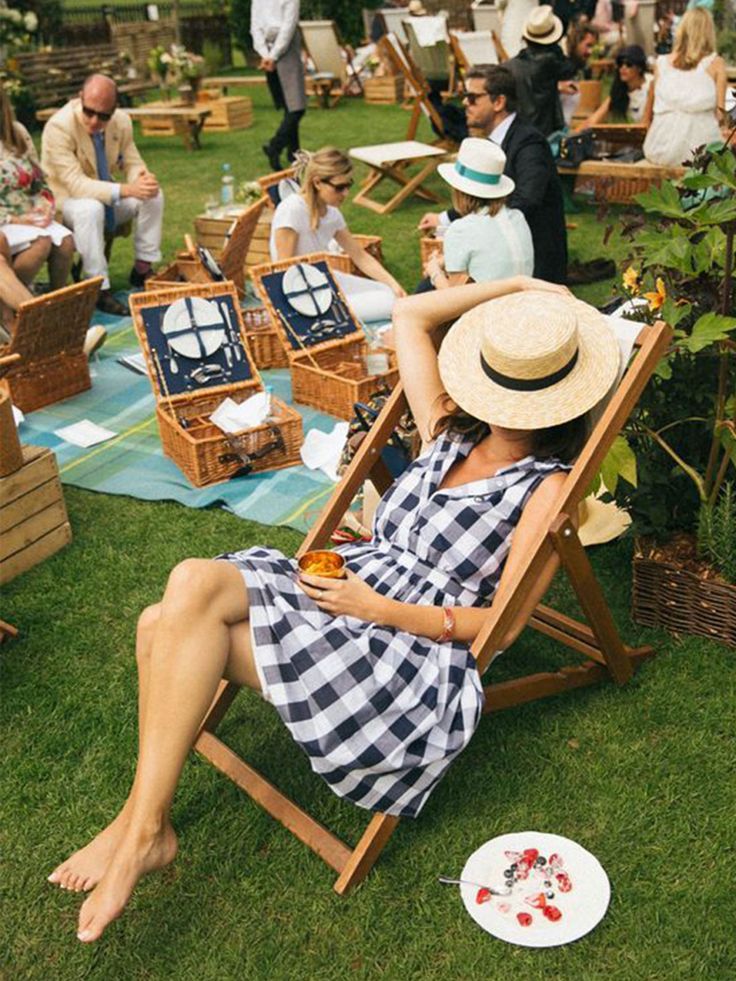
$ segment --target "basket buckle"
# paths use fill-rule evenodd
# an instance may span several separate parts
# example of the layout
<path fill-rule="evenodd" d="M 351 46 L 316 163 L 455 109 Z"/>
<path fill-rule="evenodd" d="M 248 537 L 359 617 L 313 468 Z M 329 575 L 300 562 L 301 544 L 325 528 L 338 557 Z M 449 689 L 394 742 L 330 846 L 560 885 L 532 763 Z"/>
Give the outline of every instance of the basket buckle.
<path fill-rule="evenodd" d="M 249 474 L 252 470 L 254 462 L 274 452 L 286 452 L 286 447 L 281 428 L 272 424 L 269 428 L 273 438 L 259 449 L 249 452 L 245 450 L 244 443 L 247 437 L 242 436 L 236 437 L 230 434 L 225 434 L 225 439 L 232 452 L 219 456 L 219 463 L 228 464 L 239 460 L 242 465 L 232 476 L 243 476 Z"/>

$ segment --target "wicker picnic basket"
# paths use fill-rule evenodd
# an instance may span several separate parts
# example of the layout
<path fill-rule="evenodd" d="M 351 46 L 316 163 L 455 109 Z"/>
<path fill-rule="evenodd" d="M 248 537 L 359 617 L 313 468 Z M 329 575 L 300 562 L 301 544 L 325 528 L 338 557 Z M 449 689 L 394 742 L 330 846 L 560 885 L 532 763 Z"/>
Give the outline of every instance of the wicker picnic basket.
<path fill-rule="evenodd" d="M 236 290 L 230 281 L 206 285 L 187 285 L 134 294 L 130 299 L 133 322 L 144 354 L 157 403 L 156 412 L 164 453 L 172 459 L 195 486 L 201 487 L 244 473 L 285 468 L 299 463 L 303 436 L 301 415 L 290 406 L 272 397 L 272 414 L 264 424 L 233 434 L 226 434 L 211 422 L 209 417 L 226 397 L 240 403 L 264 388 L 253 360 L 243 322 Z M 143 316 L 145 309 L 166 307 L 183 296 L 230 302 L 229 313 L 237 319 L 237 339 L 250 376 L 247 380 L 203 386 L 199 390 L 170 394 L 160 357 L 155 352 Z"/>
<path fill-rule="evenodd" d="M 0 358 L 5 362 L 0 368 L 3 389 L 10 392 L 13 403 L 24 412 L 29 412 L 57 402 L 89 389 L 91 385 L 87 356 L 84 352 L 84 342 L 103 278 L 95 277 L 30 300 L 20 305 L 10 344 L 0 347 Z"/>
<path fill-rule="evenodd" d="M 297 342 L 287 331 L 284 318 L 276 308 L 264 284 L 264 277 L 282 271 L 297 263 L 313 264 L 324 263 L 329 269 L 350 269 L 350 261 L 347 256 L 338 256 L 327 253 L 314 253 L 309 255 L 254 267 L 252 273 L 254 284 L 281 336 L 288 355 L 292 385 L 292 397 L 295 402 L 312 406 L 326 413 L 348 420 L 353 419 L 355 402 L 366 402 L 376 390 L 383 387 L 392 388 L 399 378 L 394 351 L 384 348 L 370 348 L 361 329 L 357 329 L 335 340 L 323 341 L 305 346 Z M 378 373 L 368 371 L 366 359 L 369 354 L 384 354 L 389 368 Z M 342 304 L 350 313 L 353 322 L 358 323 L 336 283 L 335 289 Z"/>
<path fill-rule="evenodd" d="M 244 327 L 251 352 L 257 368 L 263 370 L 281 368 L 287 368 L 289 364 L 287 353 L 283 340 L 273 323 L 271 316 L 266 307 L 260 306 L 255 308 L 247 308 L 242 311 Z"/>
<path fill-rule="evenodd" d="M 146 291 L 157 290 L 174 285 L 180 285 L 188 283 L 210 283 L 212 280 L 198 257 L 194 257 L 188 251 L 180 251 L 174 260 L 166 266 L 161 268 L 146 280 L 145 287 Z"/>

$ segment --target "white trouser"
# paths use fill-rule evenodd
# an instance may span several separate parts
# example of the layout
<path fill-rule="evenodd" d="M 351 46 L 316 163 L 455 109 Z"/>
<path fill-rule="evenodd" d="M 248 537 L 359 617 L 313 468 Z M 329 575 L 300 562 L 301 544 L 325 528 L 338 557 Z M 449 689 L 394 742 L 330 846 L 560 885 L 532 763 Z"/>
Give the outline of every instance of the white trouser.
<path fill-rule="evenodd" d="M 110 287 L 107 261 L 105 257 L 105 209 L 102 203 L 94 199 L 69 198 L 63 203 L 62 212 L 64 224 L 73 230 L 77 250 L 82 258 L 83 272 L 86 277 L 103 276 L 103 290 Z M 163 195 L 160 190 L 154 198 L 143 200 L 130 197 L 122 199 L 114 206 L 116 228 L 135 218 L 134 251 L 136 259 L 155 263 L 161 259 L 160 245 L 161 241 L 164 203 Z"/>
<path fill-rule="evenodd" d="M 392 311 L 397 298 L 392 289 L 386 284 L 365 277 L 334 270 L 333 275 L 343 291 L 356 317 L 363 323 L 390 320 L 392 315 Z"/>

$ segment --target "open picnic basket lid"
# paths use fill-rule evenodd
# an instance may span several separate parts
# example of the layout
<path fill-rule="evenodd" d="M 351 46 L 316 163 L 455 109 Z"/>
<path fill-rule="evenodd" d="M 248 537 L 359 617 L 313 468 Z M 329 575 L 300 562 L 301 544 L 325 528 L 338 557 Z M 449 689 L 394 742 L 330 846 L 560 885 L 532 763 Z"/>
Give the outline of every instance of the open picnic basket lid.
<path fill-rule="evenodd" d="M 236 288 L 230 281 L 205 284 L 186 283 L 133 294 L 129 300 L 134 326 L 146 360 L 153 389 L 157 402 L 172 405 L 196 401 L 200 395 L 230 397 L 238 393 L 246 396 L 263 390 L 263 383 L 252 358 L 246 338 Z"/>
<path fill-rule="evenodd" d="M 253 267 L 250 272 L 256 288 L 269 312 L 285 346 L 290 362 L 304 352 L 316 353 L 350 341 L 365 341 L 365 333 L 334 276 L 334 267 L 344 261 L 344 257 L 324 252 L 319 252 Z"/>

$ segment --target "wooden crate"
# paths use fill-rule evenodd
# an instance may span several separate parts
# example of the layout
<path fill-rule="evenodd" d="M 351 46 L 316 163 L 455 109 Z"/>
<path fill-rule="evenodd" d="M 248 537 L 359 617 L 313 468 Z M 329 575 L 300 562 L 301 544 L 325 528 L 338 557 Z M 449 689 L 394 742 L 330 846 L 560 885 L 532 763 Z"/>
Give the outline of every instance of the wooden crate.
<path fill-rule="evenodd" d="M 52 555 L 70 542 L 72 535 L 66 510 L 55 456 L 47 447 L 23 446 L 23 467 L 0 480 L 0 584 L 4 584 Z"/>
<path fill-rule="evenodd" d="M 402 101 L 404 90 L 404 75 L 399 75 L 370 78 L 364 81 L 363 85 L 365 102 L 369 104 L 397 104 Z"/>
<path fill-rule="evenodd" d="M 161 116 L 151 115 L 151 116 L 140 116 L 141 132 L 143 136 L 161 137 L 178 136 L 184 136 L 188 133 L 189 123 L 183 118 L 175 116 Z M 183 108 L 183 103 L 178 105 Z"/>
<path fill-rule="evenodd" d="M 264 389 L 248 344 L 237 293 L 232 282 L 220 282 L 206 285 L 165 286 L 156 291 L 133 294 L 130 301 L 133 323 L 146 360 L 150 379 L 157 404 L 156 413 L 164 453 L 174 461 L 194 486 L 201 487 L 245 473 L 279 469 L 299 464 L 303 436 L 301 415 L 290 406 L 274 397 L 270 417 L 263 424 L 232 434 L 226 434 L 210 421 L 210 414 L 227 398 L 239 403 Z M 197 387 L 189 387 L 194 376 L 166 366 L 173 352 L 162 330 L 163 318 L 161 309 L 182 298 L 200 298 L 214 302 L 216 307 L 225 302 L 228 313 L 221 313 L 226 340 L 205 355 L 209 367 L 220 361 L 220 376 L 210 376 Z M 231 379 L 224 384 L 221 379 L 225 365 L 248 369 L 238 375 L 234 371 L 224 374 Z M 181 383 L 179 391 L 175 388 L 174 379 Z M 177 353 L 180 365 L 185 359 Z M 148 326 L 145 317 L 147 311 L 150 315 Z"/>
<path fill-rule="evenodd" d="M 197 101 L 198 107 L 203 105 L 210 109 L 211 113 L 204 122 L 204 132 L 212 131 L 225 132 L 249 128 L 253 123 L 253 104 L 249 96 L 222 96 L 218 98 L 208 98 L 206 90 Z"/>

